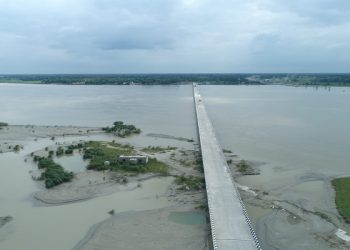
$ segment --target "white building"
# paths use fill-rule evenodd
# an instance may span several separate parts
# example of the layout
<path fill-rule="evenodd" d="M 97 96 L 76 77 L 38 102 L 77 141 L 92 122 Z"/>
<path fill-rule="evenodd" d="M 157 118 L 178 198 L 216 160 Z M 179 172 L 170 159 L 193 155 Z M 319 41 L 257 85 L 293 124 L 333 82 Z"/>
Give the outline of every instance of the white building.
<path fill-rule="evenodd" d="M 120 157 L 119 155 L 118 162 L 121 163 L 128 163 L 136 165 L 137 164 L 147 164 L 148 160 L 148 156 L 127 156 L 121 155 Z"/>

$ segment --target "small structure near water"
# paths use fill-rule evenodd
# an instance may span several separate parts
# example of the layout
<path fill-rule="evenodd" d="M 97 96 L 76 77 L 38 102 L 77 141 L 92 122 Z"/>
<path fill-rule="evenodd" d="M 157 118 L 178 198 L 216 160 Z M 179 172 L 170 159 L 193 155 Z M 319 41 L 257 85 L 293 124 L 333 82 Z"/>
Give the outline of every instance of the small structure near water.
<path fill-rule="evenodd" d="M 121 163 L 127 163 L 135 165 L 138 164 L 147 164 L 148 160 L 148 156 L 126 156 L 122 155 L 118 157 L 118 162 Z"/>

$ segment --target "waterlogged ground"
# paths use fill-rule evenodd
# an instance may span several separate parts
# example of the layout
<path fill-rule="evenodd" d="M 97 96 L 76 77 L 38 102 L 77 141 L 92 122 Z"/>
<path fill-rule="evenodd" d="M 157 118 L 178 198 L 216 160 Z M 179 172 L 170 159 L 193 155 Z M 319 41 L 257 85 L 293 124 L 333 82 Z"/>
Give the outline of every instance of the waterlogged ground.
<path fill-rule="evenodd" d="M 159 177 L 147 178 L 137 183 L 128 183 L 112 190 L 100 194 L 78 202 L 51 205 L 35 200 L 33 195 L 39 191 L 45 190 L 42 183 L 32 180 L 31 176 L 38 170 L 32 160 L 29 153 L 34 152 L 38 155 L 47 153 L 44 147 L 51 149 L 58 145 L 66 145 L 83 140 L 110 140 L 117 139 L 107 135 L 87 135 L 82 136 L 56 136 L 55 141 L 50 138 L 27 138 L 27 140 L 14 140 L 18 144 L 23 145 L 23 149 L 18 152 L 9 152 L 0 154 L 0 211 L 1 217 L 10 216 L 10 220 L 6 221 L 2 219 L 0 231 L 0 241 L 1 249 L 7 250 L 18 249 L 55 249 L 59 250 L 85 247 L 90 244 L 89 231 L 95 235 L 106 234 L 105 229 L 112 233 L 111 229 L 93 227 L 103 221 L 108 224 L 114 217 L 121 218 L 118 214 L 132 211 L 137 212 L 139 220 L 152 219 L 145 211 L 151 211 L 161 209 L 166 213 L 176 212 L 180 209 L 185 214 L 194 209 L 189 197 L 178 195 L 170 188 L 174 186 L 174 177 Z M 165 241 L 163 245 L 174 244 L 181 246 L 183 242 L 176 240 L 184 235 L 177 234 L 179 228 L 190 236 L 194 236 L 198 239 L 196 243 L 187 244 L 186 249 L 198 249 L 199 244 L 204 250 L 207 245 L 208 227 L 206 220 L 206 212 L 193 212 L 194 220 L 198 220 L 199 213 L 202 217 L 201 224 L 176 226 L 179 222 L 171 222 L 178 217 L 165 217 L 161 220 L 154 218 L 154 228 L 149 227 L 150 223 L 139 226 L 147 227 L 148 232 L 155 237 L 159 231 L 157 226 L 160 222 L 167 233 L 157 237 L 163 237 L 169 234 L 173 235 L 173 243 Z M 85 171 L 86 162 L 79 153 L 75 152 L 72 156 L 54 157 L 55 161 L 67 169 L 78 174 Z M 100 247 L 107 247 L 107 244 L 122 244 L 130 246 L 123 249 L 140 249 L 131 238 L 126 238 L 118 243 L 113 236 L 109 242 L 98 243 Z M 100 184 L 95 182 L 104 182 L 104 173 L 95 173 L 88 178 L 93 178 L 91 184 L 100 189 Z M 203 191 L 198 194 L 192 194 L 193 199 L 202 204 L 205 200 Z M 181 146 L 193 148 L 193 143 L 184 142 Z M 149 138 L 147 143 L 158 143 L 157 139 Z M 124 224 L 126 228 L 132 220 L 128 219 Z M 189 220 L 193 214 L 189 212 Z M 166 143 L 173 143 L 169 139 Z M 147 234 L 142 236 L 147 239 Z"/>
<path fill-rule="evenodd" d="M 232 150 L 237 159 L 244 159 L 252 162 L 261 175 L 239 177 L 238 182 L 255 190 L 254 192 L 242 192 L 251 218 L 255 226 L 263 249 L 348 249 L 346 232 L 350 232 L 349 226 L 342 221 L 334 206 L 334 193 L 330 183 L 331 178 L 349 175 L 350 108 L 350 88 L 313 88 L 277 86 L 200 86 L 200 91 L 222 147 Z M 182 141 L 147 136 L 147 134 L 162 134 L 192 139 L 196 139 L 196 131 L 191 86 L 65 86 L 7 85 L 0 85 L 0 116 L 3 121 L 12 124 L 106 126 L 117 120 L 122 120 L 141 128 L 144 132 L 138 137 L 134 137 L 129 140 L 135 145 L 181 146 Z M 14 216 L 13 220 L 0 229 L 0 249 L 21 249 L 18 245 L 14 248 L 4 244 L 23 244 L 20 240 L 30 240 L 24 231 L 33 229 L 28 224 L 17 221 L 16 217 L 21 218 L 35 211 L 33 218 L 39 218 L 39 208 L 47 218 L 45 207 L 33 207 L 30 197 L 34 190 L 41 188 L 29 178 L 32 165 L 24 163 L 25 154 L 41 149 L 50 142 L 50 138 L 37 141 L 27 140 L 22 142 L 24 149 L 17 153 L 0 154 L 0 182 L 1 216 Z M 94 210 L 86 210 L 85 217 L 97 217 L 96 222 L 109 218 L 107 212 L 118 203 L 106 197 L 101 197 L 106 204 Z M 76 242 L 86 236 L 90 223 L 81 218 L 82 225 L 86 225 L 85 231 L 81 230 L 74 237 Z M 71 209 L 67 209 L 66 214 L 72 219 L 82 208 L 75 204 Z M 51 214 L 58 226 L 53 231 L 60 234 L 63 222 Z M 38 231 L 44 235 L 48 235 L 48 228 L 39 224 Z M 1 138 L 2 143 L 13 143 L 12 138 Z M 67 161 L 75 160 L 62 158 L 62 166 Z M 153 200 L 155 207 L 162 201 Z M 16 233 L 23 231 L 22 236 L 17 238 Z M 77 166 L 82 166 L 84 162 L 76 162 Z M 69 242 L 73 243 L 73 235 Z M 80 140 L 78 135 L 74 140 Z"/>
<path fill-rule="evenodd" d="M 231 150 L 242 159 L 247 159 L 260 171 L 260 175 L 237 177 L 239 183 L 256 190 L 256 197 L 247 192 L 243 192 L 250 216 L 256 226 L 256 230 L 264 249 L 346 249 L 350 247 L 347 237 L 339 237 L 339 228 L 349 234 L 350 228 L 340 217 L 335 207 L 334 200 L 334 191 L 330 184 L 332 178 L 350 174 L 349 167 L 350 157 L 348 153 L 350 137 L 350 88 L 300 88 L 280 86 L 223 86 L 219 88 L 212 86 L 201 87 L 203 97 L 222 146 Z"/>

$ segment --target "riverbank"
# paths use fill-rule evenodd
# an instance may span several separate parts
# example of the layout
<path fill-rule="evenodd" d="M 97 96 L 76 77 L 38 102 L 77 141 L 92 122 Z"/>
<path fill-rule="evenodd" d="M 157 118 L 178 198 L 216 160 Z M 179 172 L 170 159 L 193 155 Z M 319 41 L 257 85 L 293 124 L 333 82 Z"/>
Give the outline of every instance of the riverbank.
<path fill-rule="evenodd" d="M 285 178 L 289 179 L 282 186 L 278 186 L 274 180 L 269 164 L 256 163 L 250 165 L 262 174 L 260 175 L 242 175 L 237 169 L 233 176 L 239 184 L 238 187 L 250 215 L 263 249 L 313 249 L 317 250 L 340 249 L 349 249 L 350 245 L 350 238 L 348 234 L 350 227 L 341 217 L 335 207 L 335 196 L 333 187 L 331 183 L 332 178 L 321 175 L 311 174 L 298 177 L 292 181 L 286 171 Z M 265 181 L 269 181 L 269 185 L 261 185 Z"/>
<path fill-rule="evenodd" d="M 155 210 L 135 212 L 129 212 L 117 214 L 112 216 L 108 219 L 91 227 L 87 234 L 72 250 L 112 249 L 117 248 L 126 250 L 143 249 L 164 250 L 162 249 L 176 250 L 180 249 L 187 250 L 210 250 L 208 239 L 209 232 L 206 223 L 206 213 L 195 209 L 191 206 L 178 206 Z"/>

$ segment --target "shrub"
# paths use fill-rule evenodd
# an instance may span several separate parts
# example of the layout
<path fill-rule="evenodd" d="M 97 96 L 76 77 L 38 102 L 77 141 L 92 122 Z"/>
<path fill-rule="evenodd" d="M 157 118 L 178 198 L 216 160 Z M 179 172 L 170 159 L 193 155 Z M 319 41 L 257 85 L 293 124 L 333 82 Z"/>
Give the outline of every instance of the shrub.
<path fill-rule="evenodd" d="M 46 188 L 51 188 L 64 182 L 68 182 L 69 181 L 74 177 L 74 173 L 65 171 L 63 167 L 58 164 L 55 163 L 52 159 L 48 158 L 41 157 L 38 161 L 38 168 L 41 169 L 45 169 L 45 170 L 41 175 L 40 179 L 45 181 L 45 184 Z"/>

